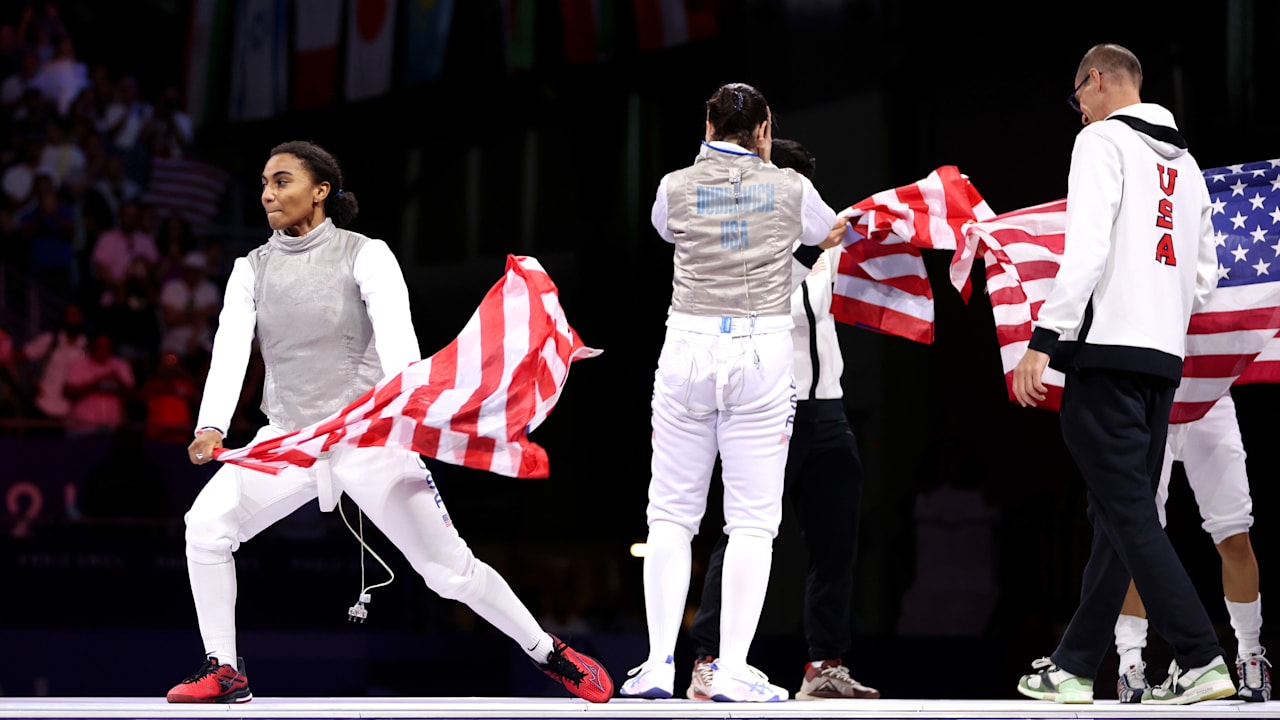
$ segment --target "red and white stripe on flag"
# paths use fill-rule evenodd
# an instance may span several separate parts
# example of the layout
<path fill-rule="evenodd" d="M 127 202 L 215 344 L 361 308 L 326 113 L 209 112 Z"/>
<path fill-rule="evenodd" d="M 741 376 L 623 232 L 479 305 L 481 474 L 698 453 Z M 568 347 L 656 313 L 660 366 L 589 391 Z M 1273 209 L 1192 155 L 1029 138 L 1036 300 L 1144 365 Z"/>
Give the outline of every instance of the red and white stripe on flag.
<path fill-rule="evenodd" d="M 967 223 L 993 218 L 994 214 L 971 183 L 955 166 L 942 166 L 918 182 L 876 194 L 844 210 L 839 216 L 849 218 L 853 240 L 846 240 L 833 293 L 832 311 L 836 320 L 928 344 L 932 342 L 934 317 L 933 297 L 920 249 L 955 249 Z"/>
<path fill-rule="evenodd" d="M 950 274 L 953 285 L 959 288 L 968 281 L 974 259 L 981 252 L 985 258 L 987 293 L 991 304 L 1007 391 L 1012 402 L 1012 371 L 1027 350 L 1032 333 L 1032 324 L 1050 291 L 1060 263 L 1064 247 L 1066 200 L 1060 200 L 1000 215 L 991 220 L 969 226 L 962 244 L 953 257 Z M 1061 372 L 1047 368 L 1042 380 L 1048 389 L 1046 401 L 1037 407 L 1059 411 L 1064 378 Z"/>
<path fill-rule="evenodd" d="M 292 110 L 305 110 L 329 107 L 335 102 L 340 47 L 342 38 L 343 0 L 309 0 L 294 4 L 294 24 L 295 32 L 292 93 Z"/>
<path fill-rule="evenodd" d="M 566 319 L 555 285 L 536 259 L 526 256 L 508 256 L 505 277 L 491 288 L 457 338 L 433 356 L 410 364 L 401 374 L 383 380 L 350 405 L 315 425 L 238 449 L 216 451 L 218 460 L 275 474 L 288 466 L 310 467 L 323 452 L 338 447 L 388 446 L 406 448 L 441 461 L 512 477 L 537 478 L 549 475 L 549 462 L 545 450 L 527 437 L 554 409 L 574 361 L 598 355 L 602 351 L 586 347 Z"/>
<path fill-rule="evenodd" d="M 166 157 L 156 156 L 152 159 L 150 176 L 145 199 L 159 209 L 177 215 L 193 225 L 210 221 L 218 210 L 229 180 L 228 173 L 217 167 L 196 159 L 185 157 Z"/>
<path fill-rule="evenodd" d="M 1174 424 L 1200 419 L 1233 385 L 1280 381 L 1280 282 L 1217 287 L 1204 306 L 1190 318 L 1181 385 L 1176 392 L 1170 420 Z M 1066 203 L 1065 199 L 997 216 L 994 220 L 969 226 L 964 243 L 953 258 L 952 280 L 967 276 L 976 254 L 985 254 L 988 294 L 992 307 L 1010 402 L 1016 402 L 1012 393 L 1012 372 L 1029 345 L 1033 322 L 1051 289 L 1063 253 Z M 1043 378 L 1050 397 L 1038 407 L 1059 411 L 1064 377 L 1060 372 L 1048 369 Z"/>

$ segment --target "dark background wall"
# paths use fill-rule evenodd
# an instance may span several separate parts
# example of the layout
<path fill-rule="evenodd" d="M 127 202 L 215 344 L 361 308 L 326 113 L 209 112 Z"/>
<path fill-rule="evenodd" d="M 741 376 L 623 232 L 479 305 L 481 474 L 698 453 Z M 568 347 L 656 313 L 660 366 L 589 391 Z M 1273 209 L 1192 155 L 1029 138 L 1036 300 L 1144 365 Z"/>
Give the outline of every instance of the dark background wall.
<path fill-rule="evenodd" d="M 626 554 L 643 537 L 649 457 L 648 403 L 670 289 L 670 248 L 653 233 L 647 214 L 660 176 L 691 161 L 702 135 L 703 101 L 721 82 L 748 81 L 766 93 L 779 119 L 778 135 L 801 140 L 818 156 L 817 187 L 836 209 L 951 163 L 965 172 L 997 213 L 1062 197 L 1077 119 L 1064 104 L 1080 57 L 1092 44 L 1112 40 L 1133 49 L 1145 65 L 1144 99 L 1171 107 L 1203 168 L 1280 157 L 1275 54 L 1264 49 L 1280 25 L 1280 8 L 1266 2 L 996 5 L 854 0 L 688 0 L 689 7 L 713 7 L 717 31 L 710 37 L 653 53 L 636 47 L 632 3 L 620 2 L 608 56 L 589 64 L 566 63 L 558 3 L 536 3 L 534 62 L 527 70 L 507 67 L 498 3 L 457 0 L 443 72 L 436 82 L 362 102 L 246 123 L 215 117 L 200 127 L 197 151 L 235 177 L 222 215 L 206 236 L 240 252 L 263 241 L 257 178 L 270 146 L 289 138 L 313 139 L 336 152 L 362 208 L 354 229 L 391 242 L 406 270 L 423 354 L 449 343 L 501 272 L 507 253 L 536 255 L 557 281 L 570 322 L 602 356 L 575 364 L 560 405 L 533 438 L 549 450 L 553 472 L 547 480 L 515 480 L 433 464 L 458 527 L 484 558 L 504 572 L 539 614 L 590 639 L 616 676 L 644 658 L 641 561 Z M 867 468 L 857 589 L 850 609 L 858 634 L 847 660 L 857 676 L 895 696 L 1009 696 L 1019 668 L 1050 650 L 1074 608 L 1089 538 L 1082 491 L 1051 414 L 1007 403 L 988 303 L 979 291 L 967 306 L 946 285 L 946 256 L 929 256 L 937 303 L 937 340 L 929 346 L 841 327 L 847 405 Z M 144 687 L 127 687 L 125 695 L 159 693 L 196 665 L 200 652 L 181 555 L 181 517 L 203 476 L 183 464 L 180 445 L 149 448 L 163 488 L 125 484 L 120 493 L 163 493 L 164 509 L 144 522 L 93 522 L 57 513 L 0 541 L 6 577 L 0 636 L 41 650 L 9 653 L 0 676 L 4 694 L 112 694 L 77 671 L 87 660 L 137 652 Z M 431 596 L 386 543 L 376 544 L 399 578 L 376 592 L 369 625 L 349 628 L 344 613 L 358 591 L 359 552 L 340 520 L 307 508 L 240 551 L 242 650 L 272 681 L 254 679 L 261 694 L 311 694 L 296 665 L 317 656 L 351 665 L 354 681 L 341 693 L 472 694 L 546 691 L 505 645 L 463 609 Z M 149 89 L 182 82 L 188 7 L 182 2 L 81 2 L 62 7 L 83 58 L 139 75 Z M 805 554 L 788 516 L 776 548 L 773 583 L 752 661 L 790 686 L 803 657 L 799 621 Z M 1274 387 L 1253 385 L 1235 391 L 1249 459 L 1264 596 L 1276 561 Z M 31 478 L 43 487 L 82 486 L 109 448 L 52 444 L 18 434 L 5 440 L 0 486 Z M 1170 532 L 1229 648 L 1234 648 L 1222 601 L 1217 558 L 1179 470 L 1170 502 Z M 964 663 L 982 678 L 954 687 L 930 688 L 895 677 L 923 654 Z M 452 660 L 480 648 L 512 662 L 511 688 L 473 687 Z M 694 604 L 703 561 L 719 525 L 714 504 L 695 543 Z M 1166 650 L 1154 639 L 1152 668 Z"/>

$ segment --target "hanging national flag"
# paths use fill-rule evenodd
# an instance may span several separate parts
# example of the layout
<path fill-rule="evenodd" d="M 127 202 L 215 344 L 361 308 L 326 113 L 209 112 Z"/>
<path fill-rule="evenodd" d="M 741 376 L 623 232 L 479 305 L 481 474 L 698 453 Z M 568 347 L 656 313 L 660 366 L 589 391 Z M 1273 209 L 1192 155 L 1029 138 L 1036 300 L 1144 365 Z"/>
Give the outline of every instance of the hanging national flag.
<path fill-rule="evenodd" d="M 187 112 L 196 126 L 202 125 L 210 120 L 220 98 L 218 90 L 225 86 L 227 39 L 227 28 L 229 17 L 228 0 L 190 0 L 190 23 L 188 28 L 185 95 Z"/>
<path fill-rule="evenodd" d="M 535 0 L 499 0 L 501 14 L 507 65 L 508 71 L 526 71 L 532 69 L 535 59 Z"/>
<path fill-rule="evenodd" d="M 565 61 L 571 64 L 583 64 L 595 62 L 600 59 L 601 49 L 597 16 L 600 11 L 600 0 L 560 0 L 565 54 Z"/>
<path fill-rule="evenodd" d="M 849 219 L 855 240 L 847 243 L 840 260 L 831 309 L 836 320 L 928 344 L 933 341 L 934 325 L 933 295 L 920 249 L 955 249 L 966 224 L 995 216 L 972 184 L 955 166 L 942 166 L 920 181 L 873 195 L 839 214 Z"/>
<path fill-rule="evenodd" d="M 435 81 L 442 72 L 449 43 L 449 37 L 453 14 L 453 0 L 409 0 L 406 27 L 406 47 L 403 83 L 407 86 L 418 85 Z"/>
<path fill-rule="evenodd" d="M 720 26 L 721 0 L 685 0 L 686 16 L 686 30 L 689 41 L 696 41 L 712 38 L 720 34 Z"/>
<path fill-rule="evenodd" d="M 235 48 L 229 114 L 231 120 L 255 120 L 272 118 L 284 112 L 287 98 L 287 31 L 286 0 L 239 0 L 237 8 Z"/>
<path fill-rule="evenodd" d="M 689 41 L 688 17 L 686 13 L 685 0 L 634 0 L 635 23 L 637 32 L 637 46 L 641 51 L 648 52 L 661 50 L 681 45 Z"/>
<path fill-rule="evenodd" d="M 335 102 L 342 26 L 342 0 L 300 0 L 295 3 L 295 32 L 294 73 L 292 104 L 293 110 L 305 110 L 329 107 Z"/>
<path fill-rule="evenodd" d="M 505 276 L 487 294 L 458 337 L 448 347 L 381 382 L 344 409 L 310 427 L 238 449 L 215 451 L 218 460 L 273 473 L 290 466 L 311 467 L 322 452 L 337 447 L 389 446 L 406 448 L 441 461 L 513 477 L 530 478 L 547 477 L 550 468 L 545 450 L 527 437 L 552 411 L 564 387 L 572 362 L 601 353 L 584 345 L 565 317 L 555 285 L 534 257 L 508 256 Z"/>
<path fill-rule="evenodd" d="M 1218 284 L 1203 308 L 1190 317 L 1182 381 L 1176 394 L 1170 422 L 1179 423 L 1197 420 L 1235 384 L 1280 381 L 1280 281 L 1280 228 L 1280 159 L 1204 170 L 1212 202 L 1212 218 L 1219 262 Z M 997 216 L 994 220 L 969 226 L 963 249 L 955 255 L 952 278 L 965 277 L 976 255 L 985 254 L 988 294 L 993 307 L 997 336 L 1011 402 L 1013 369 L 1028 347 L 1032 324 L 1052 287 L 1064 247 L 1066 200 L 1061 200 Z M 1043 377 L 1051 392 L 1043 408 L 1058 411 L 1064 378 L 1051 369 Z"/>
<path fill-rule="evenodd" d="M 395 5 L 392 0 L 350 0 L 349 9 L 345 74 L 345 96 L 348 101 L 357 101 L 379 96 L 388 92 L 391 87 L 393 68 Z"/>
<path fill-rule="evenodd" d="M 207 223 L 216 215 L 229 181 L 229 175 L 220 168 L 192 158 L 154 156 L 152 160 L 145 200 L 161 211 L 174 214 L 194 225 Z"/>

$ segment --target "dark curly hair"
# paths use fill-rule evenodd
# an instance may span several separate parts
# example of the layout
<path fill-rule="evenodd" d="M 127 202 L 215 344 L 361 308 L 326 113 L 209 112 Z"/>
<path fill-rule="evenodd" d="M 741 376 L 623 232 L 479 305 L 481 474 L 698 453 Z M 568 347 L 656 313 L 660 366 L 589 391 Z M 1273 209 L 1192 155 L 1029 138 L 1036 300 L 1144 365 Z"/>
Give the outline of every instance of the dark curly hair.
<path fill-rule="evenodd" d="M 775 138 L 772 141 L 771 162 L 779 168 L 790 168 L 803 175 L 812 181 L 816 170 L 816 160 L 812 153 L 800 143 L 791 139 Z"/>
<path fill-rule="evenodd" d="M 289 141 L 277 145 L 271 150 L 270 155 L 291 154 L 298 158 L 309 173 L 314 183 L 326 182 L 330 184 L 330 191 L 325 200 L 325 213 L 333 222 L 335 226 L 346 227 L 355 219 L 359 210 L 357 199 L 353 193 L 344 189 L 342 172 L 337 160 L 330 152 L 310 141 Z"/>

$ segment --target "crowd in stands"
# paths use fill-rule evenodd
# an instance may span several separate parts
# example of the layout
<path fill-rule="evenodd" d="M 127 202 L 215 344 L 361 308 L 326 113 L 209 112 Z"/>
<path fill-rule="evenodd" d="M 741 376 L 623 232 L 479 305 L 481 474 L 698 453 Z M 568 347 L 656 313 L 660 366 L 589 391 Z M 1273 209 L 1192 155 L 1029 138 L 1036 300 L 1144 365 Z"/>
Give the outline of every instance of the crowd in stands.
<path fill-rule="evenodd" d="M 0 278 L 7 278 L 0 301 L 0 419 L 6 426 L 74 434 L 114 431 L 126 423 L 143 423 L 150 439 L 186 443 L 190 437 L 224 282 L 226 262 L 220 242 L 200 239 L 183 213 L 153 199 L 151 177 L 155 158 L 180 158 L 194 155 L 194 128 L 175 87 L 146 88 L 139 76 L 80 58 L 73 38 L 53 2 L 29 3 L 17 21 L 0 24 Z M 44 313 L 36 327 L 29 308 L 33 294 L 45 298 L 55 311 Z"/>

